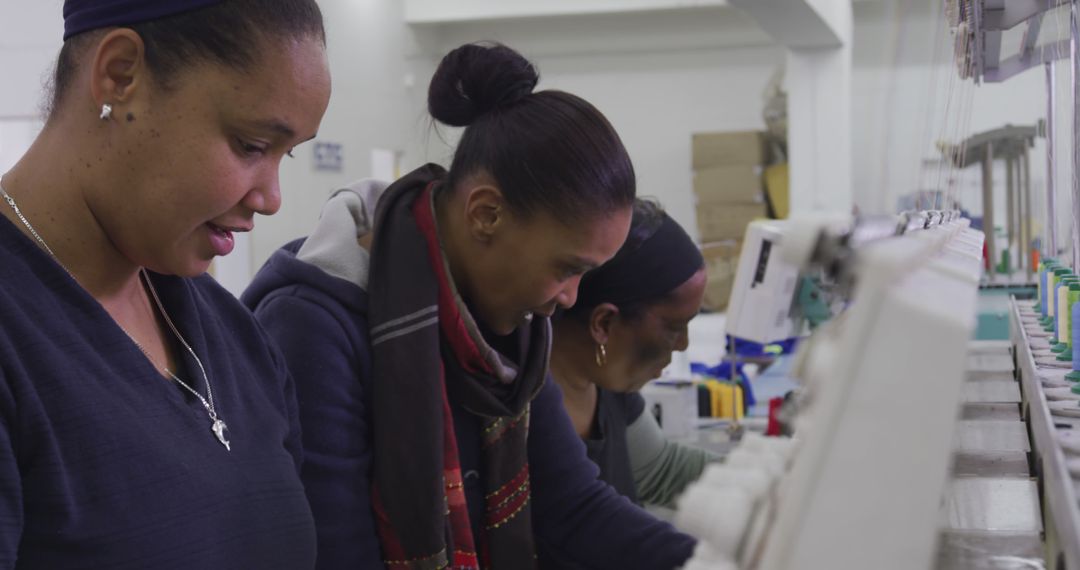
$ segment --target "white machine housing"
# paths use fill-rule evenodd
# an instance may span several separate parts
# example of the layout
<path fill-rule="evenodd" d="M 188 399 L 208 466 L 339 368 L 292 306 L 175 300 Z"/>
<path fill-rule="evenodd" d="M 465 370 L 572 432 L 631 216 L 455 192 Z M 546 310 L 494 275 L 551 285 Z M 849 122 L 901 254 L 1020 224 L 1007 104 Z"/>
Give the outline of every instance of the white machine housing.
<path fill-rule="evenodd" d="M 759 220 L 750 223 L 746 231 L 730 299 L 726 324 L 727 334 L 737 338 L 765 344 L 793 337 L 798 333 L 795 321 L 790 317 L 799 277 L 799 267 L 786 262 L 779 253 L 786 222 L 781 220 Z"/>
<path fill-rule="evenodd" d="M 801 348 L 800 361 L 793 373 L 803 382 L 803 406 L 796 420 L 795 448 L 778 455 L 774 443 L 758 441 L 739 455 L 738 461 L 716 466 L 687 491 L 676 518 L 677 524 L 701 538 L 701 545 L 685 569 L 736 568 L 762 570 L 908 570 L 933 568 L 943 492 L 946 486 L 970 336 L 974 327 L 976 299 L 981 268 L 982 234 L 969 229 L 967 220 L 955 220 L 930 229 L 872 243 L 859 251 L 854 266 L 858 278 L 852 302 L 844 314 L 819 329 Z M 742 481 L 746 472 L 766 473 L 767 485 L 745 485 L 734 493 L 731 481 Z M 740 511 L 722 506 L 741 502 L 753 507 Z M 716 505 L 701 505 L 714 496 Z"/>

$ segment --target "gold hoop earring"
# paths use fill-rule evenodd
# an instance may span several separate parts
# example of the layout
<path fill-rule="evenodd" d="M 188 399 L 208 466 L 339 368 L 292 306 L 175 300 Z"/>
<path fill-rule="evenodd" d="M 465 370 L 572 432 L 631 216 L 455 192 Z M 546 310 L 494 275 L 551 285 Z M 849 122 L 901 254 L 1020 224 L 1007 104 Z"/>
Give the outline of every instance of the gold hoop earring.
<path fill-rule="evenodd" d="M 598 367 L 603 367 L 606 363 L 607 359 L 606 348 L 605 344 L 602 343 L 597 345 L 595 356 L 596 363 Z"/>

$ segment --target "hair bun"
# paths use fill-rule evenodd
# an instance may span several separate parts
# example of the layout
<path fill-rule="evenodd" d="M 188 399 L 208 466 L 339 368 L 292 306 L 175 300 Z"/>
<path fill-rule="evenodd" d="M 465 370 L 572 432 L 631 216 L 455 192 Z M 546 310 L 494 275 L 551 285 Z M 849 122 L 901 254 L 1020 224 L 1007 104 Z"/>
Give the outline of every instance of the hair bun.
<path fill-rule="evenodd" d="M 437 120 L 450 126 L 466 126 L 471 124 L 479 117 L 496 109 L 514 104 L 532 93 L 539 80 L 539 75 L 535 67 L 519 53 L 509 47 L 496 43 L 475 43 L 463 45 L 451 51 L 443 58 L 430 83 L 428 97 L 429 112 Z"/>

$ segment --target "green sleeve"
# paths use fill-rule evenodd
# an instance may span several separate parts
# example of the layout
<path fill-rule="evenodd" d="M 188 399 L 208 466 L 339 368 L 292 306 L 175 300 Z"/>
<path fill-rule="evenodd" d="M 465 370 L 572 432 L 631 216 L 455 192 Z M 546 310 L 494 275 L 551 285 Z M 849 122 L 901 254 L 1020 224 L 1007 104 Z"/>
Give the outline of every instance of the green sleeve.
<path fill-rule="evenodd" d="M 721 460 L 721 456 L 704 450 L 678 444 L 667 440 L 652 414 L 645 412 L 628 425 L 626 434 L 628 453 L 639 500 L 646 504 L 674 507 L 675 500 L 689 484 L 698 479 L 708 464 Z"/>

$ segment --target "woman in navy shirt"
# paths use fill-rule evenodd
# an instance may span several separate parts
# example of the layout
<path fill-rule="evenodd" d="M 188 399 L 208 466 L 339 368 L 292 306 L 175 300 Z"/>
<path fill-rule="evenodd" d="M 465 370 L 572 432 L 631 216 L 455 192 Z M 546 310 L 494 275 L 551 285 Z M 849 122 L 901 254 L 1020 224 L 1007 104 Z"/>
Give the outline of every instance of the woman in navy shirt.
<path fill-rule="evenodd" d="M 524 570 L 568 560 L 596 569 L 665 570 L 683 564 L 694 547 L 693 539 L 652 518 L 600 481 L 562 407 L 560 393 L 548 374 L 551 312 L 574 304 L 581 275 L 612 257 L 626 238 L 635 191 L 633 168 L 618 135 L 600 112 L 583 99 L 558 90 L 533 91 L 539 77 L 530 62 L 506 46 L 468 44 L 446 55 L 430 83 L 428 102 L 432 116 L 444 124 L 465 127 L 449 171 L 429 163 L 385 187 L 370 180 L 333 196 L 311 238 L 276 253 L 243 297 L 280 345 L 297 382 L 305 447 L 304 479 L 318 528 L 319 568 L 464 569 Z"/>
<path fill-rule="evenodd" d="M 635 502 L 673 507 L 675 498 L 702 473 L 709 462 L 719 460 L 720 456 L 667 441 L 638 391 L 649 381 L 659 377 L 675 351 L 687 350 L 689 322 L 700 310 L 707 279 L 701 251 L 683 229 L 656 202 L 637 200 L 629 237 L 615 257 L 602 267 L 584 276 L 576 305 L 555 318 L 551 364 L 553 376 L 563 392 L 563 400 L 577 433 L 587 445 L 590 459 L 600 468 L 601 478 Z"/>
<path fill-rule="evenodd" d="M 321 15 L 313 0 L 116 0 L 69 0 L 64 4 L 65 40 L 57 65 L 52 106 L 46 125 L 24 157 L 0 179 L 0 479 L 0 568 L 303 569 L 315 565 L 314 525 L 299 477 L 301 454 L 294 392 L 284 364 L 246 309 L 204 273 L 213 258 L 231 252 L 234 232 L 251 230 L 254 214 L 273 215 L 279 205 L 278 162 L 293 146 L 314 135 L 327 105 L 329 86 Z"/>

